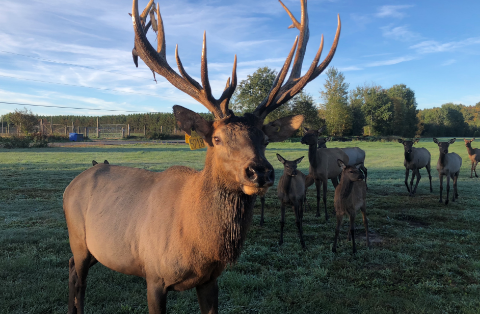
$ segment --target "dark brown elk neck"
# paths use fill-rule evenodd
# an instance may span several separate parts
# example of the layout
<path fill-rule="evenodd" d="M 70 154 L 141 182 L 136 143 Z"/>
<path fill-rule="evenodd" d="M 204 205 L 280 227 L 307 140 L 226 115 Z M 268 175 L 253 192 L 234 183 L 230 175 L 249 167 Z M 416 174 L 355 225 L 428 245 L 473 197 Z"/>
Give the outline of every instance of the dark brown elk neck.
<path fill-rule="evenodd" d="M 285 174 L 283 174 L 280 179 L 278 185 L 282 192 L 286 194 L 288 194 L 290 188 L 291 182 L 293 177 Z"/>
<path fill-rule="evenodd" d="M 247 195 L 239 189 L 232 188 L 235 184 L 228 182 L 225 175 L 222 175 L 211 161 L 207 152 L 207 159 L 204 170 L 202 172 L 202 195 L 208 196 L 208 200 L 203 201 L 203 209 L 206 217 L 213 219 L 210 223 L 217 224 L 218 228 L 207 227 L 205 232 L 216 232 L 212 235 L 204 234 L 202 236 L 211 238 L 211 243 L 216 246 L 214 249 L 217 253 L 221 261 L 225 263 L 232 263 L 236 261 L 240 255 L 243 244 L 246 238 L 246 233 L 253 217 L 253 209 L 256 198 L 256 195 Z"/>
<path fill-rule="evenodd" d="M 341 177 L 340 183 L 339 186 L 336 187 L 341 189 L 340 190 L 341 199 L 347 199 L 350 195 L 352 191 L 354 182 L 347 179 L 345 174 L 344 173 Z"/>
<path fill-rule="evenodd" d="M 439 160 L 440 164 L 442 167 L 442 169 L 445 164 L 445 160 L 446 154 L 444 153 L 440 150 Z"/>
<path fill-rule="evenodd" d="M 404 153 L 405 159 L 408 163 L 412 161 L 413 161 L 414 151 L 413 147 L 412 150 L 412 152 L 411 153 L 405 152 Z"/>
<path fill-rule="evenodd" d="M 475 149 L 474 149 L 470 146 L 468 147 L 467 145 L 467 151 L 470 156 L 475 155 L 476 151 L 475 153 Z"/>
<path fill-rule="evenodd" d="M 309 145 L 308 156 L 311 167 L 315 168 L 317 165 L 317 145 L 315 144 L 311 145 Z"/>

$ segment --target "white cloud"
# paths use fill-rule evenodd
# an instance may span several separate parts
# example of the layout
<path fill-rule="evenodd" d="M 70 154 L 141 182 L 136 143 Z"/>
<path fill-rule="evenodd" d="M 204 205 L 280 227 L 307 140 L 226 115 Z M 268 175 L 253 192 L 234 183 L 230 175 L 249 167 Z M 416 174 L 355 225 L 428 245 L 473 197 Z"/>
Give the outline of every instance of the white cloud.
<path fill-rule="evenodd" d="M 391 39 L 402 41 L 408 41 L 417 40 L 422 37 L 417 33 L 413 32 L 409 30 L 407 25 L 403 26 L 394 27 L 391 25 L 387 26 L 381 27 L 382 33 L 384 37 Z"/>
<path fill-rule="evenodd" d="M 419 53 L 424 53 L 422 54 L 430 53 L 443 52 L 457 50 L 461 48 L 473 45 L 480 44 L 480 37 L 473 37 L 464 40 L 458 41 L 453 41 L 445 43 L 440 43 L 434 40 L 424 41 L 418 44 L 410 46 L 411 49 L 415 49 Z"/>
<path fill-rule="evenodd" d="M 410 61 L 416 59 L 416 57 L 412 56 L 403 56 L 405 57 L 400 57 L 392 59 L 379 61 L 366 64 L 365 66 L 368 67 L 375 67 L 379 66 L 392 65 L 404 62 Z"/>
<path fill-rule="evenodd" d="M 382 18 L 387 17 L 403 18 L 406 14 L 406 13 L 402 11 L 408 8 L 413 7 L 413 5 L 385 5 L 378 8 L 378 12 L 375 15 Z"/>

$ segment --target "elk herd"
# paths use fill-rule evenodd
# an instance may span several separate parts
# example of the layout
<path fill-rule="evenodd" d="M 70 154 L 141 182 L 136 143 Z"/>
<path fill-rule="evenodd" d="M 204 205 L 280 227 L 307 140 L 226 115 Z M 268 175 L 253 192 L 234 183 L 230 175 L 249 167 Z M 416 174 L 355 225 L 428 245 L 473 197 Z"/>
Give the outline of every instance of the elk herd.
<path fill-rule="evenodd" d="M 137 65 L 139 58 L 155 73 L 165 78 L 168 82 L 206 107 L 214 116 L 214 121 L 207 121 L 200 114 L 175 104 L 173 111 L 178 127 L 190 135 L 193 130 L 203 139 L 207 148 L 204 169 L 199 171 L 183 166 L 173 166 L 162 172 L 154 172 L 93 161 L 93 166 L 76 177 L 64 191 L 63 204 L 72 256 L 69 261 L 69 288 L 68 313 L 84 314 L 85 293 L 89 269 L 98 262 L 117 272 L 146 278 L 149 314 L 166 313 L 167 292 L 195 288 L 201 313 L 218 313 L 218 278 L 228 264 L 234 263 L 240 255 L 253 214 L 253 209 L 257 196 L 263 197 L 275 180 L 274 169 L 264 155 L 268 143 L 283 141 L 295 134 L 303 122 L 303 116 L 299 115 L 281 118 L 264 124 L 266 116 L 294 97 L 311 81 L 320 75 L 332 60 L 338 45 L 341 27 L 340 16 L 333 43 L 328 54 L 320 64 L 320 58 L 323 47 L 323 35 L 318 51 L 303 77 L 301 71 L 309 36 L 307 0 L 301 0 L 301 20 L 297 20 L 285 5 L 280 1 L 293 23 L 289 28 L 295 28 L 299 33 L 267 96 L 252 112 L 237 117 L 228 106 L 237 84 L 237 56 L 234 57 L 232 73 L 219 99 L 213 97 L 208 75 L 206 34 L 204 32 L 200 70 L 201 84 L 187 73 L 180 59 L 178 45 L 175 51 L 178 73 L 167 63 L 164 27 L 159 5 L 151 0 L 141 14 L 138 9 L 138 0 L 133 0 L 131 16 L 135 35 L 133 57 Z M 365 152 L 358 148 L 326 148 L 327 138 L 321 138 L 322 130 L 306 130 L 300 143 L 308 145 L 309 174 L 304 174 L 296 168 L 304 156 L 290 161 L 277 154 L 277 159 L 285 166 L 276 191 L 281 204 L 280 240 L 282 244 L 286 205 L 293 207 L 301 245 L 305 247 L 302 224 L 307 188 L 315 183 L 317 193 L 316 216 L 320 215 L 320 195 L 322 190 L 325 219 L 328 220 L 327 199 L 327 183 L 330 179 L 335 188 L 334 204 L 337 220 L 333 249 L 335 253 L 339 230 L 344 214 L 350 218 L 349 236 L 355 253 L 354 219 L 358 210 L 362 212 L 368 246 L 368 222 L 366 217 L 367 173 L 365 166 Z M 413 141 L 401 141 L 405 148 L 406 185 L 411 197 L 415 194 L 420 178 L 419 169 L 426 167 L 430 177 L 430 155 L 426 149 L 412 147 Z M 455 141 L 439 142 L 434 138 L 440 149 L 440 158 L 437 165 L 441 180 L 440 201 L 442 200 L 442 177 L 447 176 L 447 204 L 451 178 L 454 186 L 453 201 L 457 198 L 457 180 L 462 160 L 456 153 L 448 153 L 448 146 Z M 465 140 L 472 162 L 472 174 L 480 158 L 479 149 L 471 149 L 471 141 Z M 150 27 L 157 33 L 157 49 L 153 47 L 145 35 Z M 409 187 L 407 180 L 412 169 L 412 180 Z M 413 179 L 416 175 L 417 181 L 413 188 Z"/>

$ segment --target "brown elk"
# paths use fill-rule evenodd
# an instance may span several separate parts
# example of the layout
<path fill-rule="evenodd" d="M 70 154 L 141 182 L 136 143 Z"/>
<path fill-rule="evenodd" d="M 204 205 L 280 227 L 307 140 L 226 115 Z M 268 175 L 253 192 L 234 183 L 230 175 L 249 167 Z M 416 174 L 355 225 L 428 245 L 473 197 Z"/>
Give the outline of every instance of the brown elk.
<path fill-rule="evenodd" d="M 338 183 L 338 177 L 342 171 L 341 167 L 337 163 L 338 159 L 343 160 L 348 163 L 349 158 L 340 148 L 333 148 L 317 149 L 318 136 L 322 132 L 324 128 L 317 130 L 309 130 L 308 128 L 304 128 L 305 135 L 301 138 L 301 143 L 309 146 L 308 155 L 310 165 L 309 170 L 309 174 L 306 180 L 306 187 L 308 187 L 314 182 L 316 186 L 317 194 L 317 207 L 316 216 L 320 217 L 320 195 L 321 193 L 320 189 L 323 184 L 323 199 L 325 214 L 325 218 L 328 222 L 328 216 L 326 203 L 327 185 L 328 179 L 331 179 L 332 183 L 336 187 Z"/>
<path fill-rule="evenodd" d="M 283 244 L 283 233 L 285 221 L 285 208 L 287 205 L 292 206 L 294 210 L 296 223 L 302 248 L 305 248 L 305 243 L 303 237 L 302 218 L 303 220 L 303 205 L 305 197 L 305 182 L 306 176 L 301 171 L 297 170 L 297 165 L 303 160 L 304 156 L 293 161 L 285 160 L 282 156 L 277 153 L 277 158 L 284 166 L 284 172 L 279 181 L 277 188 L 277 195 L 281 203 L 281 218 L 280 223 L 281 229 L 279 245 Z"/>
<path fill-rule="evenodd" d="M 472 140 L 467 140 L 464 138 L 465 145 L 467 149 L 468 154 L 471 161 L 471 178 L 473 178 L 473 172 L 475 172 L 475 177 L 479 177 L 476 173 L 476 167 L 478 163 L 479 161 L 480 163 L 480 149 L 476 148 L 472 148 L 471 144 L 475 139 L 476 138 L 472 138 Z"/>
<path fill-rule="evenodd" d="M 201 171 L 182 166 L 174 166 L 161 173 L 120 166 L 99 164 L 83 172 L 70 183 L 64 194 L 64 209 L 73 256 L 69 262 L 69 313 L 83 314 L 87 274 L 90 266 L 98 262 L 115 271 L 146 278 L 149 314 L 166 312 L 166 298 L 168 291 L 182 291 L 196 287 L 201 313 L 218 313 L 218 290 L 217 279 L 228 263 L 234 263 L 239 257 L 253 213 L 256 196 L 264 194 L 274 182 L 274 169 L 265 157 L 265 147 L 268 142 L 283 141 L 294 133 L 304 120 L 302 116 L 285 117 L 263 125 L 266 116 L 293 97 L 326 68 L 334 55 L 340 35 L 340 19 L 332 48 L 325 60 L 319 65 L 321 45 L 308 71 L 301 77 L 301 70 L 308 38 L 308 18 L 305 0 L 301 0 L 302 18 L 300 22 L 285 8 L 300 32 L 268 95 L 252 113 L 246 113 L 243 117 L 235 116 L 228 106 L 237 84 L 235 59 L 232 74 L 220 99 L 212 97 L 208 76 L 205 33 L 203 43 L 201 67 L 201 85 L 187 74 L 176 50 L 176 59 L 180 75 L 169 66 L 166 59 L 164 28 L 158 4 L 156 9 L 158 36 L 157 50 L 148 42 L 139 16 L 137 0 L 133 0 L 132 13 L 136 52 L 149 68 L 167 79 L 171 84 L 203 104 L 215 116 L 215 121 L 207 121 L 198 114 L 180 106 L 174 106 L 173 110 L 178 126 L 190 134 L 193 129 L 202 137 L 207 147 L 205 166 Z M 293 66 L 290 75 L 286 78 L 293 58 Z"/>
<path fill-rule="evenodd" d="M 360 164 L 353 166 L 349 166 L 339 159 L 337 162 L 342 169 L 342 173 L 340 182 L 335 191 L 334 203 L 336 214 L 337 222 L 334 241 L 332 248 L 332 252 L 336 252 L 337 244 L 337 240 L 339 235 L 339 231 L 344 215 L 348 215 L 350 222 L 350 227 L 348 235 L 348 240 L 352 239 L 353 253 L 356 253 L 356 249 L 354 227 L 354 223 L 357 211 L 361 210 L 362 212 L 366 235 L 367 247 L 370 246 L 368 231 L 368 221 L 366 215 L 366 185 L 363 173 L 359 170 Z"/>
<path fill-rule="evenodd" d="M 442 203 L 443 181 L 443 176 L 447 176 L 447 196 L 445 202 L 446 206 L 449 202 L 450 180 L 451 179 L 453 180 L 454 194 L 453 192 L 452 202 L 458 199 L 457 184 L 459 173 L 462 163 L 462 158 L 457 154 L 453 152 L 448 154 L 449 145 L 455 142 L 456 138 L 454 138 L 446 142 L 440 142 L 435 138 L 433 138 L 433 142 L 434 142 L 438 145 L 440 153 L 439 158 L 437 164 L 437 170 L 439 174 L 440 184 L 440 197 L 439 202 Z"/>
<path fill-rule="evenodd" d="M 424 167 L 426 168 L 429 177 L 430 185 L 430 192 L 433 192 L 432 186 L 431 175 L 431 156 L 429 151 L 425 148 L 416 148 L 412 146 L 420 141 L 417 138 L 413 141 L 406 141 L 402 139 L 398 139 L 399 143 L 403 144 L 404 148 L 404 165 L 406 169 L 405 176 L 405 184 L 409 193 L 409 196 L 413 196 L 416 192 L 421 176 L 419 170 Z M 410 169 L 412 172 L 412 176 L 409 188 L 408 180 Z M 413 184 L 415 176 L 417 177 L 417 180 L 414 189 Z"/>
<path fill-rule="evenodd" d="M 94 160 L 92 160 L 92 165 L 94 166 L 98 164 L 98 162 Z M 104 164 L 108 164 L 110 163 L 106 160 L 104 160 Z"/>

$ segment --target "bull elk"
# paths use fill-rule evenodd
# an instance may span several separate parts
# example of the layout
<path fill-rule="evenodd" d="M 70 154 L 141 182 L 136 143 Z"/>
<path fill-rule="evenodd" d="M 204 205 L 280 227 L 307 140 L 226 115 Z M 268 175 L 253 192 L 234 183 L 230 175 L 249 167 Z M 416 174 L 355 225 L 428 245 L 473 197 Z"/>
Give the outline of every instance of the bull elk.
<path fill-rule="evenodd" d="M 475 177 L 479 177 L 476 173 L 476 167 L 478 163 L 479 161 L 480 163 L 480 149 L 476 148 L 472 148 L 471 144 L 475 139 L 476 138 L 472 138 L 472 140 L 468 140 L 464 138 L 465 145 L 467 149 L 468 154 L 471 161 L 471 178 L 473 178 L 473 172 L 475 172 Z"/>
<path fill-rule="evenodd" d="M 440 153 L 439 158 L 437 164 L 437 170 L 439 174 L 440 186 L 440 197 L 439 202 L 442 203 L 443 181 L 443 177 L 446 176 L 447 178 L 447 196 L 445 202 L 446 206 L 449 202 L 450 180 L 451 179 L 453 180 L 454 194 L 453 192 L 452 202 L 458 199 L 457 184 L 459 173 L 462 163 L 462 158 L 457 154 L 453 152 L 448 154 L 449 145 L 455 142 L 456 138 L 454 138 L 446 142 L 440 142 L 435 138 L 433 138 L 433 142 L 437 144 L 439 148 Z"/>
<path fill-rule="evenodd" d="M 217 279 L 228 264 L 237 261 L 252 217 L 256 195 L 263 195 L 274 182 L 274 169 L 264 156 L 267 142 L 283 141 L 294 133 L 303 121 L 303 116 L 289 116 L 264 124 L 267 115 L 299 93 L 307 83 L 313 80 L 326 68 L 333 57 L 338 44 L 341 26 L 339 18 L 334 42 L 325 60 L 319 65 L 322 43 L 307 73 L 300 75 L 309 33 L 306 0 L 301 0 L 301 22 L 297 21 L 286 7 L 295 27 L 300 33 L 276 78 L 269 94 L 253 111 L 241 117 L 235 116 L 228 106 L 237 84 L 235 57 L 232 73 L 220 98 L 213 98 L 208 77 L 206 39 L 204 34 L 201 63 L 201 85 L 186 72 L 180 60 L 177 47 L 175 55 L 180 75 L 169 66 L 166 59 L 164 28 L 158 3 L 156 9 L 158 37 L 156 50 L 147 40 L 139 14 L 137 0 L 133 0 L 132 13 L 136 52 L 151 70 L 162 76 L 174 86 L 203 104 L 215 117 L 215 121 L 207 121 L 191 110 L 175 105 L 173 110 L 178 126 L 190 135 L 193 129 L 202 137 L 207 147 L 204 170 L 199 171 L 183 166 L 174 166 L 160 173 L 134 168 L 112 165 L 98 164 L 77 176 L 65 190 L 63 204 L 73 256 L 69 262 L 69 313 L 83 314 L 87 274 L 90 266 L 98 262 L 111 269 L 122 273 L 144 277 L 146 281 L 149 313 L 166 313 L 167 291 L 182 291 L 196 287 L 201 313 L 218 313 L 218 290 Z M 285 79 L 293 59 L 293 66 L 289 78 Z M 152 0 L 147 7 L 154 5 Z"/>
<path fill-rule="evenodd" d="M 334 203 L 336 214 L 337 222 L 334 241 L 332 248 L 332 252 L 336 252 L 339 231 L 344 215 L 348 215 L 350 222 L 350 227 L 348 235 L 348 240 L 352 239 L 353 253 L 356 253 L 356 249 L 354 227 L 354 223 L 357 211 L 361 210 L 366 233 L 367 248 L 370 245 L 368 231 L 368 221 L 366 215 L 366 183 L 363 181 L 364 177 L 363 173 L 359 171 L 360 165 L 350 166 L 346 165 L 342 160 L 337 160 L 338 164 L 342 169 L 342 173 L 340 182 L 335 191 Z"/>
<path fill-rule="evenodd" d="M 320 189 L 323 184 L 323 199 L 325 214 L 325 218 L 328 222 L 328 216 L 326 204 L 327 184 L 328 179 L 330 179 L 335 187 L 338 185 L 338 177 L 342 171 L 341 167 L 337 163 L 338 159 L 343 160 L 348 163 L 349 158 L 340 148 L 333 148 L 317 149 L 317 145 L 319 134 L 323 131 L 323 127 L 318 130 L 309 130 L 308 128 L 304 128 L 305 135 L 301 138 L 301 143 L 309 146 L 308 155 L 310 165 L 309 170 L 309 174 L 306 180 L 306 187 L 308 187 L 314 182 L 316 186 L 317 194 L 317 207 L 316 216 L 320 217 L 320 197 L 321 193 Z"/>
<path fill-rule="evenodd" d="M 403 144 L 404 148 L 404 167 L 406 168 L 405 177 L 405 184 L 409 193 L 409 196 L 413 196 L 416 192 L 421 176 L 419 170 L 424 167 L 426 168 L 429 177 L 430 185 L 430 192 L 433 192 L 432 186 L 431 175 L 431 156 L 429 151 L 425 148 L 416 148 L 412 146 L 420 141 L 417 138 L 413 141 L 406 141 L 402 139 L 398 139 L 399 143 Z M 408 184 L 408 179 L 410 170 L 412 171 L 412 175 L 410 184 L 410 188 Z M 415 176 L 417 177 L 417 180 L 414 189 L 413 184 Z"/>
<path fill-rule="evenodd" d="M 301 171 L 297 170 L 297 165 L 303 160 L 303 156 L 293 161 L 285 160 L 282 156 L 277 153 L 277 158 L 284 166 L 284 172 L 279 181 L 277 188 L 277 195 L 281 203 L 281 216 L 280 225 L 281 227 L 279 245 L 283 244 L 283 233 L 285 221 L 285 208 L 287 205 L 292 206 L 294 210 L 296 223 L 302 248 L 305 248 L 305 243 L 303 237 L 303 229 L 302 225 L 303 215 L 303 205 L 305 197 L 305 182 L 306 176 Z"/>

